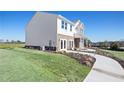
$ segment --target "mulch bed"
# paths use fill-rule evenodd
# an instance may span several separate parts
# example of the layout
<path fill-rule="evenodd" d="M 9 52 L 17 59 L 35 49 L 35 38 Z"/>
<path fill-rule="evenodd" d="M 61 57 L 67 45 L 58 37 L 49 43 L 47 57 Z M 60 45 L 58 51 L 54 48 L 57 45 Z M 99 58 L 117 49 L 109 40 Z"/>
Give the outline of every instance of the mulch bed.
<path fill-rule="evenodd" d="M 61 52 L 61 54 L 63 54 L 72 58 L 76 59 L 80 64 L 85 65 L 89 67 L 92 67 L 94 64 L 96 60 L 95 58 L 89 55 L 85 55 L 77 53 L 71 53 Z"/>

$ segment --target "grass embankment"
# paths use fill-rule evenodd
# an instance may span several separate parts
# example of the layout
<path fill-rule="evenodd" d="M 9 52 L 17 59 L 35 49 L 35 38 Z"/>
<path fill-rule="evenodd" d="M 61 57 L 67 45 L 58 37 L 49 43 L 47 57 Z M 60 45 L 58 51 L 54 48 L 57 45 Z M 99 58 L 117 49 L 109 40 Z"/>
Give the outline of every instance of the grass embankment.
<path fill-rule="evenodd" d="M 57 54 L 53 53 L 44 52 L 36 50 L 27 49 L 21 48 L 3 48 L 5 49 L 0 49 L 0 81 L 81 81 L 86 77 L 90 70 L 90 68 L 80 64 L 76 60 L 61 54 Z"/>
<path fill-rule="evenodd" d="M 107 50 L 103 50 L 110 53 L 114 56 L 120 59 L 124 60 L 124 51 L 117 51 Z"/>
<path fill-rule="evenodd" d="M 101 49 L 97 49 L 96 53 L 102 55 L 112 58 L 119 62 L 122 67 L 124 68 L 124 51 L 119 51 L 107 50 Z"/>

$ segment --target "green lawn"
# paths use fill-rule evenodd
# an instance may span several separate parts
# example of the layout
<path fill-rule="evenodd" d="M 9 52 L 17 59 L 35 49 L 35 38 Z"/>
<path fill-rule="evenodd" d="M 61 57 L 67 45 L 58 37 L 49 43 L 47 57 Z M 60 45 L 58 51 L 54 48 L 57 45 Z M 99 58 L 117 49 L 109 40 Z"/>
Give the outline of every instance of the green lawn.
<path fill-rule="evenodd" d="M 76 60 L 61 54 L 57 54 L 45 52 L 40 51 L 36 50 L 33 50 L 21 48 L 6 48 L 4 49 L 0 49 L 0 81 L 37 81 L 74 81 L 81 81 L 86 77 L 90 70 L 90 68 L 82 65 L 77 62 Z"/>
<path fill-rule="evenodd" d="M 120 59 L 124 60 L 124 51 L 117 51 L 107 50 L 103 50 L 110 53 L 111 53 L 116 57 L 120 58 Z"/>

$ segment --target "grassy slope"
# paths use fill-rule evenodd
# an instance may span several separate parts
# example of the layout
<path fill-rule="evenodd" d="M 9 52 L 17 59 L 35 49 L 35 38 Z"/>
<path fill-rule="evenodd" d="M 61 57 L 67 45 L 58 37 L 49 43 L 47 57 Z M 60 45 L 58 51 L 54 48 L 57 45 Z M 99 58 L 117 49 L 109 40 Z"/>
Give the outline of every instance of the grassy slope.
<path fill-rule="evenodd" d="M 113 55 L 123 60 L 124 60 L 124 51 L 116 51 L 108 50 L 104 50 L 104 51 L 112 53 Z"/>
<path fill-rule="evenodd" d="M 82 81 L 86 76 L 90 70 L 91 69 L 85 66 L 81 65 L 75 60 L 66 56 L 59 54 L 55 54 L 43 52 L 35 50 L 32 50 L 20 48 L 16 48 L 12 49 L 0 49 L 0 81 Z"/>
<path fill-rule="evenodd" d="M 0 43 L 0 48 L 4 49 L 9 48 L 15 48 L 20 47 L 24 47 L 24 44 L 13 44 L 15 43 L 11 44 L 8 44 Z"/>

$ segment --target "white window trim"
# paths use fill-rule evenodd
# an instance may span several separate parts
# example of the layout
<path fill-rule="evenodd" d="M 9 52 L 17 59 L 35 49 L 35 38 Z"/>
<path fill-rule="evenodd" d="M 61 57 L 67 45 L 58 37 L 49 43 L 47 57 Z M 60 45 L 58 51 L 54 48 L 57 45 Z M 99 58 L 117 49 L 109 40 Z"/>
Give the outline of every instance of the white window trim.
<path fill-rule="evenodd" d="M 67 51 L 65 50 L 67 50 L 67 40 L 65 39 L 61 39 L 60 39 L 59 46 L 60 51 L 61 50 Z M 66 41 L 66 48 L 64 48 L 64 40 Z M 61 48 L 61 40 L 63 41 L 63 44 L 62 49 Z"/>
<path fill-rule="evenodd" d="M 65 22 L 65 30 L 69 29 L 68 28 L 68 24 L 69 23 Z"/>
<path fill-rule="evenodd" d="M 70 30 L 72 33 L 72 25 L 70 23 Z"/>
<path fill-rule="evenodd" d="M 61 20 L 61 28 L 64 29 L 65 29 L 65 21 L 63 20 Z"/>
<path fill-rule="evenodd" d="M 73 51 L 74 47 L 74 40 L 68 40 L 68 47 L 72 49 Z M 72 42 L 73 42 L 73 43 L 72 44 Z"/>

